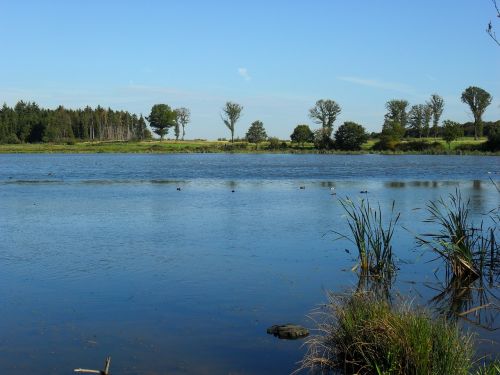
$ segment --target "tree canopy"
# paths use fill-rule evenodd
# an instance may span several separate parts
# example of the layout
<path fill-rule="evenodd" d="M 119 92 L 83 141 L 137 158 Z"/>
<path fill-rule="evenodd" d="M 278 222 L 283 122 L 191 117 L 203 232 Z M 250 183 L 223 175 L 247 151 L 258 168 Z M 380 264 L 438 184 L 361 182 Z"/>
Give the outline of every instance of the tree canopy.
<path fill-rule="evenodd" d="M 463 135 L 463 130 L 462 126 L 458 123 L 450 120 L 445 120 L 443 123 L 442 137 L 447 143 L 450 149 L 451 147 L 451 142 L 455 140 L 459 137 Z"/>
<path fill-rule="evenodd" d="M 314 107 L 309 110 L 309 117 L 316 123 L 321 125 L 323 129 L 327 131 L 329 136 L 331 136 L 333 129 L 334 123 L 338 115 L 341 111 L 341 107 L 333 100 L 327 99 L 321 99 L 316 102 Z"/>
<path fill-rule="evenodd" d="M 365 130 L 363 126 L 354 122 L 347 121 L 339 127 L 335 133 L 335 148 L 342 150 L 357 150 L 361 149 L 361 145 L 368 140 L 368 135 Z"/>
<path fill-rule="evenodd" d="M 164 137 L 168 132 L 169 128 L 175 126 L 176 115 L 174 111 L 166 104 L 156 104 L 152 107 L 150 115 L 147 118 L 154 132 L 159 136 L 162 141 Z"/>
<path fill-rule="evenodd" d="M 227 102 L 223 108 L 221 117 L 224 123 L 231 133 L 231 142 L 234 142 L 234 135 L 235 125 L 241 115 L 243 108 L 244 107 L 236 103 L 231 102 Z"/>
<path fill-rule="evenodd" d="M 248 142 L 255 143 L 257 144 L 267 139 L 267 135 L 262 121 L 257 120 L 252 123 L 249 128 L 246 134 L 246 138 Z"/>
<path fill-rule="evenodd" d="M 305 124 L 301 124 L 296 126 L 293 132 L 290 136 L 291 140 L 301 145 L 302 146 L 307 142 L 313 142 L 314 136 L 314 135 L 309 126 Z"/>
<path fill-rule="evenodd" d="M 82 109 L 70 109 L 60 106 L 55 109 L 40 108 L 36 103 L 19 101 L 13 108 L 4 104 L 0 109 L 0 143 L 11 143 L 28 142 L 32 143 L 45 142 L 67 142 L 75 139 L 92 141 L 97 140 L 103 141 L 114 140 L 138 140 L 150 138 L 150 134 L 143 117 L 124 111 L 115 111 L 110 108 L 106 109 L 100 106 L 94 109 L 88 106 Z"/>
<path fill-rule="evenodd" d="M 432 132 L 434 137 L 437 137 L 438 131 L 439 121 L 444 109 L 444 99 L 438 95 L 434 93 L 431 97 L 430 102 L 428 102 L 429 107 L 430 106 L 432 113 L 432 117 L 433 123 Z"/>
<path fill-rule="evenodd" d="M 461 100 L 468 105 L 474 117 L 475 132 L 474 137 L 476 140 L 479 135 L 480 138 L 483 134 L 483 128 L 482 117 L 487 107 L 491 104 L 492 98 L 490 94 L 486 91 L 478 87 L 471 86 L 464 90 L 461 96 Z"/>

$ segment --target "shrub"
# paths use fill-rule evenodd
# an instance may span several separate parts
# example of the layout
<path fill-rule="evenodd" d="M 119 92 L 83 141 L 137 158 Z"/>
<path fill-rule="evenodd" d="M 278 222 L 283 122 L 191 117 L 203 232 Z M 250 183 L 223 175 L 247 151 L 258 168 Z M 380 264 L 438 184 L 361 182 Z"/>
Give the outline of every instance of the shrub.
<path fill-rule="evenodd" d="M 276 150 L 280 149 L 281 142 L 280 141 L 277 137 L 271 137 L 268 139 L 269 145 L 268 143 L 268 148 L 271 150 Z"/>
<path fill-rule="evenodd" d="M 497 127 L 491 127 L 488 135 L 488 139 L 486 143 L 484 145 L 485 150 L 494 152 L 496 151 L 500 151 L 500 126 L 495 126 Z"/>
<path fill-rule="evenodd" d="M 433 150 L 440 151 L 445 150 L 443 146 L 440 142 L 434 141 L 436 142 L 429 142 L 421 140 L 413 140 L 415 141 L 402 142 L 396 145 L 396 150 L 403 151 L 428 151 Z"/>
<path fill-rule="evenodd" d="M 21 142 L 15 133 L 11 133 L 1 140 L 1 143 L 8 144 L 20 144 Z"/>
<path fill-rule="evenodd" d="M 321 150 L 329 150 L 334 148 L 334 143 L 332 139 L 330 137 L 328 129 L 322 128 L 315 131 L 314 132 L 314 138 L 313 140 L 315 148 Z"/>
<path fill-rule="evenodd" d="M 455 151 L 463 151 L 467 152 L 476 151 L 481 151 L 483 148 L 481 144 L 465 143 L 459 143 L 461 144 L 457 144 L 454 148 Z"/>
<path fill-rule="evenodd" d="M 392 151 L 396 151 L 399 141 L 395 139 L 393 139 L 389 137 L 384 136 L 380 138 L 380 140 L 373 145 L 372 149 L 378 151 L 385 151 L 387 150 Z"/>

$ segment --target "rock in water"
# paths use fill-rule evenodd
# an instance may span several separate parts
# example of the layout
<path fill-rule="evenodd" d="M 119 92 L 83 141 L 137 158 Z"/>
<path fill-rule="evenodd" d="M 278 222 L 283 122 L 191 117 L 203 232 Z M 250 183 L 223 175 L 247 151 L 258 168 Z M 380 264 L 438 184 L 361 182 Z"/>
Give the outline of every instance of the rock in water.
<path fill-rule="evenodd" d="M 309 331 L 305 328 L 301 326 L 292 324 L 286 324 L 284 325 L 274 325 L 268 328 L 267 331 L 268 334 L 272 334 L 277 337 L 281 339 L 298 339 L 303 338 L 309 335 Z"/>

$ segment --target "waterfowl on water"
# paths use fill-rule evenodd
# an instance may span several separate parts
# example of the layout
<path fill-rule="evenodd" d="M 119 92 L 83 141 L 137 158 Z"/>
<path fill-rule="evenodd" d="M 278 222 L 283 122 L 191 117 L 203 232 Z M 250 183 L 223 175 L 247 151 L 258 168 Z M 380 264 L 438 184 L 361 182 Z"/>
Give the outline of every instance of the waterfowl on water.
<path fill-rule="evenodd" d="M 300 186 L 299 189 L 304 190 L 305 188 L 305 186 Z"/>
<path fill-rule="evenodd" d="M 367 190 L 363 190 L 359 192 L 362 194 L 366 194 L 369 192 Z"/>
<path fill-rule="evenodd" d="M 336 187 L 331 187 L 330 190 L 331 191 L 330 195 L 336 195 L 335 188 Z"/>
<path fill-rule="evenodd" d="M 176 188 L 177 191 L 181 191 L 181 188 L 179 187 Z"/>

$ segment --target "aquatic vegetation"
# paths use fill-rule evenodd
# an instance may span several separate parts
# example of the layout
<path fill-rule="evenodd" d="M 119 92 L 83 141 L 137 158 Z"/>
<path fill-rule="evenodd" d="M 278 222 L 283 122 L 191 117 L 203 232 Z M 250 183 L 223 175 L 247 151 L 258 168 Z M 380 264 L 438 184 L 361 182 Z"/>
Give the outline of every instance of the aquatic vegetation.
<path fill-rule="evenodd" d="M 458 188 L 454 194 L 450 194 L 448 203 L 442 198 L 436 201 L 431 201 L 427 206 L 427 210 L 431 217 L 425 221 L 441 228 L 437 233 L 428 233 L 420 235 L 417 239 L 421 245 L 426 245 L 440 257 L 446 264 L 447 275 L 459 278 L 470 277 L 479 277 L 487 270 L 493 271 L 499 260 L 499 246 L 495 234 L 498 230 L 493 214 L 491 218 L 495 224 L 485 229 L 483 220 L 479 225 L 474 225 L 470 219 L 469 200 L 465 201 L 462 197 Z"/>
<path fill-rule="evenodd" d="M 358 253 L 360 271 L 372 276 L 383 277 L 390 277 L 395 269 L 392 244 L 392 240 L 395 228 L 401 214 L 394 214 L 395 203 L 392 204 L 389 221 L 384 220 L 381 209 L 380 204 L 375 208 L 372 207 L 367 199 L 363 199 L 357 204 L 349 199 L 339 200 L 347 215 L 347 220 L 351 233 L 350 237 L 335 231 L 341 238 L 346 239 L 356 246 Z"/>
<path fill-rule="evenodd" d="M 485 285 L 485 279 L 472 277 L 466 278 L 451 277 L 444 285 L 438 286 L 438 288 L 428 284 L 431 288 L 435 289 L 439 292 L 428 302 L 439 313 L 448 319 L 453 320 L 462 319 L 473 325 L 490 331 L 498 329 L 495 325 L 498 319 L 500 313 L 499 300 L 493 285 Z"/>
<path fill-rule="evenodd" d="M 371 293 L 355 293 L 351 295 L 338 295 L 330 294 L 328 303 L 320 310 L 316 312 L 315 319 L 318 325 L 318 334 L 312 336 L 306 341 L 307 351 L 299 370 L 307 369 L 314 373 L 375 374 L 468 374 L 473 366 L 473 337 L 469 334 L 461 332 L 455 323 L 448 321 L 444 318 L 433 318 L 426 310 L 414 309 L 409 303 L 402 303 L 395 307 Z"/>
<path fill-rule="evenodd" d="M 475 375 L 496 375 L 500 374 L 500 360 L 495 360 L 490 363 L 486 364 L 484 364 L 476 370 Z"/>

